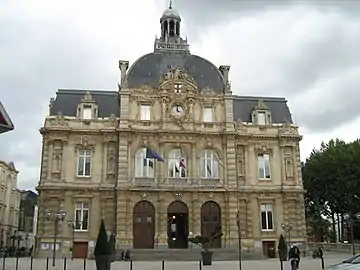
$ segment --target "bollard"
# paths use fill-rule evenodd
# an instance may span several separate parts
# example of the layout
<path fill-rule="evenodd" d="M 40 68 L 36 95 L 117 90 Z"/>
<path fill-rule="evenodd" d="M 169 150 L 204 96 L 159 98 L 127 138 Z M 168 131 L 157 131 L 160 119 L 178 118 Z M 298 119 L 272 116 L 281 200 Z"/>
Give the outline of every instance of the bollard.
<path fill-rule="evenodd" d="M 15 269 L 18 270 L 18 266 L 19 260 L 18 254 L 17 253 L 16 260 L 16 264 Z"/>
<path fill-rule="evenodd" d="M 163 259 L 162 264 L 162 270 L 166 269 L 165 268 L 165 263 Z"/>
<path fill-rule="evenodd" d="M 130 268 L 128 269 L 132 270 L 133 268 L 133 264 L 131 259 L 130 262 Z"/>
<path fill-rule="evenodd" d="M 321 266 L 322 268 L 320 269 L 324 270 L 325 269 L 324 264 L 324 259 L 325 258 L 321 257 Z"/>
<path fill-rule="evenodd" d="M 3 258 L 3 263 L 2 270 L 5 270 L 5 265 L 6 257 L 6 253 Z"/>
<path fill-rule="evenodd" d="M 202 270 L 202 262 L 203 261 L 199 260 L 199 270 Z"/>
<path fill-rule="evenodd" d="M 83 266 L 83 270 L 86 270 L 86 264 L 87 262 L 85 257 L 84 259 Z"/>
<path fill-rule="evenodd" d="M 67 261 L 66 257 L 64 257 L 63 268 L 63 270 L 66 270 L 67 269 L 66 265 L 67 267 Z"/>
<path fill-rule="evenodd" d="M 30 259 L 30 270 L 33 270 L 33 256 L 31 256 Z"/>
<path fill-rule="evenodd" d="M 46 270 L 50 269 L 49 268 L 49 257 L 47 257 L 46 260 Z"/>

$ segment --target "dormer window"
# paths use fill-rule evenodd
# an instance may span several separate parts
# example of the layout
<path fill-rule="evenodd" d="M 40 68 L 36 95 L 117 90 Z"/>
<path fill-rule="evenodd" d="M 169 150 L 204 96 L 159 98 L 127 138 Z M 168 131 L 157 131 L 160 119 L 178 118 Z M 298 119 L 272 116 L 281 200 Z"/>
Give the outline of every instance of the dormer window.
<path fill-rule="evenodd" d="M 183 85 L 180 83 L 176 83 L 175 85 L 174 83 L 175 93 L 181 93 L 182 91 Z"/>
<path fill-rule="evenodd" d="M 263 100 L 259 100 L 255 106 L 252 115 L 252 122 L 257 125 L 270 125 L 271 123 L 271 112 L 268 106 L 265 104 Z"/>
<path fill-rule="evenodd" d="M 98 107 L 94 99 L 89 91 L 88 91 L 81 100 L 81 102 L 78 106 L 77 111 L 77 117 L 79 118 L 87 121 L 98 117 Z"/>

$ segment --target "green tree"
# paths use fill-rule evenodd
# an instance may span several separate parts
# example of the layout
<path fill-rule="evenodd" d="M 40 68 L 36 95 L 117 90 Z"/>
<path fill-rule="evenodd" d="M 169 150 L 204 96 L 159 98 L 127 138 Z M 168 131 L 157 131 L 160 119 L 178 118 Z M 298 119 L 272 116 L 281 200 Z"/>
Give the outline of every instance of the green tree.
<path fill-rule="evenodd" d="M 95 248 L 94 251 L 94 256 L 96 257 L 106 255 L 110 255 L 111 253 L 111 249 L 109 245 L 109 244 L 105 227 L 104 222 L 102 219 L 101 224 L 99 230 Z"/>
<path fill-rule="evenodd" d="M 305 196 L 306 212 L 308 221 L 308 225 L 312 223 L 321 222 L 322 226 L 326 224 L 322 220 L 323 215 L 331 216 L 333 220 L 333 226 L 332 231 L 335 231 L 335 217 L 338 213 L 341 216 L 347 213 L 353 214 L 359 211 L 360 199 L 358 194 L 360 194 L 360 158 L 360 145 L 359 141 L 348 143 L 338 139 L 331 140 L 327 143 L 322 143 L 320 149 L 313 150 L 303 167 L 303 181 L 306 192 Z"/>

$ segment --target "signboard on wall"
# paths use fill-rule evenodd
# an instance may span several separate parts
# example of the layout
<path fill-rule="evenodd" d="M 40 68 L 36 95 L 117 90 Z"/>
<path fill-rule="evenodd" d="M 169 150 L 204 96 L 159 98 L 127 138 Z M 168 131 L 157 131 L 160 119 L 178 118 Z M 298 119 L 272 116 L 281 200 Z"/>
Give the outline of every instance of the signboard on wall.
<path fill-rule="evenodd" d="M 14 129 L 14 126 L 10 118 L 0 100 L 0 134 L 6 132 L 10 131 Z"/>

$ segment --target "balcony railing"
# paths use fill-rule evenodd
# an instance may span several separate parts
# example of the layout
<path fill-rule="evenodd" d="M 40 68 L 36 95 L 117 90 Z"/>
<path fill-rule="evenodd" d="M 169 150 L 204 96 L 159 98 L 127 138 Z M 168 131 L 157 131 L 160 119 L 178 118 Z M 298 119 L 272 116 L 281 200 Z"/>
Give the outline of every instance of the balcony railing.
<path fill-rule="evenodd" d="M 219 179 L 209 178 L 211 179 L 199 178 L 165 178 L 161 179 L 157 178 L 137 177 L 132 179 L 131 183 L 131 187 L 137 187 L 139 188 L 144 187 L 148 187 L 170 189 L 177 189 L 198 188 L 220 188 L 224 187 L 223 181 Z"/>

